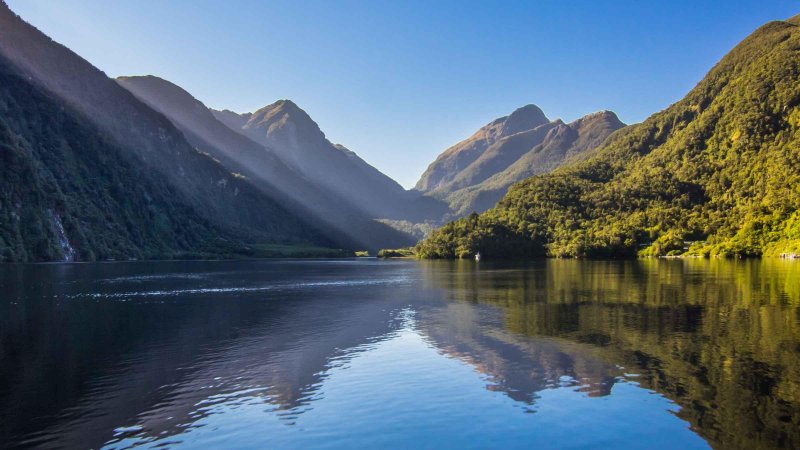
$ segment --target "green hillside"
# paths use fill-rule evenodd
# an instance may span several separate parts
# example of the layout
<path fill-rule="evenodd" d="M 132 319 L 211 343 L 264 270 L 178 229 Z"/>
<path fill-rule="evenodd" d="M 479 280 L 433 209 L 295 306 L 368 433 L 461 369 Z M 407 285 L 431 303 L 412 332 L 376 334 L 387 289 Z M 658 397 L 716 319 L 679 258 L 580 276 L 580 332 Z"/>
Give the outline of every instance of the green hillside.
<path fill-rule="evenodd" d="M 88 62 L 23 21 L 0 0 L 0 196 L 0 261 L 31 261 L 250 256 L 272 256 L 286 252 L 276 251 L 274 245 L 304 248 L 339 247 L 312 222 L 288 208 L 274 196 L 255 187 L 247 177 L 234 172 L 194 146 L 164 116 L 152 110 Z"/>
<path fill-rule="evenodd" d="M 159 173 L 148 168 L 62 103 L 10 70 L 0 58 L 0 223 L 0 261 L 103 260 L 107 259 L 174 258 L 210 256 L 271 256 L 274 252 L 248 246 L 245 242 L 314 243 L 328 243 L 316 231 L 295 219 L 275 204 L 269 212 L 270 222 L 264 220 L 258 231 L 232 227 L 225 231 L 196 212 L 187 199 Z M 251 196 L 246 186 L 240 186 L 239 196 Z M 235 186 L 239 180 L 231 178 L 230 183 Z"/>
<path fill-rule="evenodd" d="M 487 257 L 624 257 L 677 254 L 752 256 L 800 251 L 800 19 L 766 23 L 724 57 L 685 98 L 642 123 L 622 130 L 582 161 L 559 169 L 550 174 L 532 177 L 514 185 L 494 209 L 447 224 L 417 246 L 419 256 L 431 258 L 465 257 L 480 252 Z"/>

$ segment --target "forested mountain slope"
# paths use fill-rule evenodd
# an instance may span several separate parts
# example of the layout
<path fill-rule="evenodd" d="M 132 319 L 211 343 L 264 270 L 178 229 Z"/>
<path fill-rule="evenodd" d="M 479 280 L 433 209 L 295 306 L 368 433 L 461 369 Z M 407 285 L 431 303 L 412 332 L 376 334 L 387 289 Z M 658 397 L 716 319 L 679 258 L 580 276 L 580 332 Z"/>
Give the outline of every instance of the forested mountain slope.
<path fill-rule="evenodd" d="M 546 175 L 534 176 L 513 186 L 495 209 L 445 225 L 417 248 L 423 257 L 463 257 L 479 252 L 488 257 L 534 256 L 623 257 L 688 253 L 703 255 L 756 255 L 800 251 L 800 53 L 800 18 L 764 24 L 724 57 L 685 98 L 642 123 L 622 129 L 587 158 Z"/>
<path fill-rule="evenodd" d="M 5 81 L 3 88 L 3 155 L 2 180 L 3 260 L 101 259 L 131 257 L 171 257 L 196 253 L 224 255 L 233 252 L 252 252 L 247 243 L 274 243 L 331 244 L 314 227 L 204 153 L 198 152 L 165 117 L 149 108 L 86 61 L 21 20 L 0 1 L 0 60 Z M 228 242 L 222 248 L 213 243 Z"/>
<path fill-rule="evenodd" d="M 276 243 L 331 244 L 319 233 L 276 205 L 263 204 L 258 198 L 246 200 L 270 208 L 270 217 L 257 215 L 251 223 L 263 222 L 256 230 L 233 226 L 221 229 L 190 207 L 184 196 L 159 173 L 151 170 L 114 142 L 106 137 L 71 108 L 16 73 L 0 58 L 0 236 L 0 261 L 30 261 L 165 258 L 211 256 L 258 255 L 257 249 L 249 248 L 249 242 Z M 245 199 L 254 195 L 243 186 L 237 194 Z M 236 180 L 230 177 L 231 189 L 238 189 Z"/>

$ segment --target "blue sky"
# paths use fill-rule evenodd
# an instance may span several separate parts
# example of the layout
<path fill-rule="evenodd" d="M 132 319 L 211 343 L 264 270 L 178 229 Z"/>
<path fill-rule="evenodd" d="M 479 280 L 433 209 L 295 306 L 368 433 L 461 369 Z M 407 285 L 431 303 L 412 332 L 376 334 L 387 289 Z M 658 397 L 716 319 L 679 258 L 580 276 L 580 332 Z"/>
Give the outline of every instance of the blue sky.
<path fill-rule="evenodd" d="M 345 145 L 408 188 L 439 153 L 493 119 L 531 102 L 540 106 L 551 119 L 560 118 L 568 121 L 601 109 L 613 110 L 627 123 L 637 122 L 683 97 L 729 49 L 763 23 L 800 13 L 799 1 L 673 1 L 660 3 L 639 1 L 526 1 L 304 1 L 6 0 L 14 11 L 112 76 L 154 74 L 179 84 L 209 106 L 249 112 L 283 97 L 294 100 L 314 118 L 332 141 Z"/>

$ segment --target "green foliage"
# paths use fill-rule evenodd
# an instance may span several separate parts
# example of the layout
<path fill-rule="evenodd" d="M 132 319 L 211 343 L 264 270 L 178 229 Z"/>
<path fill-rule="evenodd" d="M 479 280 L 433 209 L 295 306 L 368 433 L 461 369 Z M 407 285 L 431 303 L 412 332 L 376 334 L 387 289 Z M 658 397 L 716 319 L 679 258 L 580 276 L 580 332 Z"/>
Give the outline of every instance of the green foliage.
<path fill-rule="evenodd" d="M 223 229 L 192 206 L 191 202 L 159 173 L 154 171 L 85 121 L 81 116 L 18 76 L 5 70 L 0 60 L 0 262 L 18 261 L 87 260 L 173 258 L 282 256 L 286 253 L 246 244 L 250 242 L 270 243 L 269 236 L 284 243 L 307 245 L 299 239 L 307 229 L 292 223 L 252 221 L 261 226 L 257 235 L 239 224 Z M 235 193 L 239 198 L 252 195 L 243 187 Z M 271 212 L 278 218 L 282 212 L 277 210 L 261 212 L 266 215 Z"/>
<path fill-rule="evenodd" d="M 435 228 L 434 224 L 427 222 L 415 223 L 405 220 L 375 219 L 379 222 L 389 226 L 389 227 L 407 234 L 413 237 L 417 241 L 423 239 L 431 233 Z"/>
<path fill-rule="evenodd" d="M 311 245 L 291 244 L 258 244 L 251 246 L 253 252 L 251 256 L 259 258 L 342 258 L 351 256 L 350 252 L 340 249 L 335 249 Z"/>
<path fill-rule="evenodd" d="M 790 22 L 772 22 L 760 28 L 718 63 L 684 99 L 638 125 L 621 130 L 587 158 L 546 175 L 531 177 L 513 186 L 494 209 L 447 224 L 417 246 L 418 255 L 427 258 L 460 258 L 479 252 L 488 257 L 550 256 L 559 257 L 622 257 L 688 254 L 707 256 L 751 256 L 783 253 L 797 248 L 800 237 L 800 70 L 800 27 Z"/>
<path fill-rule="evenodd" d="M 368 257 L 370 256 L 369 251 L 363 250 L 361 251 L 355 251 L 354 254 L 357 257 Z"/>
<path fill-rule="evenodd" d="M 412 258 L 417 256 L 413 248 L 401 248 L 399 249 L 381 249 L 378 253 L 378 258 Z"/>

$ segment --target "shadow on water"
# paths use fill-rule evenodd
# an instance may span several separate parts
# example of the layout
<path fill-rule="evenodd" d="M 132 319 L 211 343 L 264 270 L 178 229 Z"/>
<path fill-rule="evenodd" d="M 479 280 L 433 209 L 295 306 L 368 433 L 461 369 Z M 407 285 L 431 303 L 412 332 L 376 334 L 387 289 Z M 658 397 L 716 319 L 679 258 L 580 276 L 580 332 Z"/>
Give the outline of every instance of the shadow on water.
<path fill-rule="evenodd" d="M 483 377 L 486 394 L 499 393 L 535 413 L 543 394 L 566 386 L 588 397 L 614 397 L 614 386 L 631 382 L 667 397 L 681 407 L 676 415 L 716 448 L 800 447 L 800 264 L 787 261 L 649 260 L 614 262 L 559 260 L 519 263 L 346 260 L 338 261 L 183 262 L 2 266 L 0 274 L 0 441 L 28 447 L 94 448 L 132 443 L 165 443 L 203 425 L 206 418 L 223 413 L 233 415 L 255 403 L 260 414 L 278 417 L 284 427 L 292 427 L 324 400 L 330 373 L 350 370 L 348 362 L 395 338 L 409 326 L 442 356 L 463 362 Z M 420 392 L 418 402 L 436 403 L 430 379 L 402 380 L 387 377 L 386 383 L 408 382 Z M 341 433 L 347 434 L 347 418 L 342 418 Z"/>
<path fill-rule="evenodd" d="M 403 270 L 352 277 L 348 264 L 306 264 L 290 261 L 282 265 L 250 263 L 243 267 L 235 263 L 161 263 L 148 267 L 137 264 L 9 266 L 2 269 L 2 289 L 7 300 L 0 305 L 0 442 L 22 442 L 29 446 L 96 447 L 112 439 L 115 429 L 135 417 L 137 425 L 160 438 L 181 432 L 216 402 L 255 392 L 284 411 L 288 421 L 310 401 L 330 359 L 342 351 L 380 339 L 398 326 L 391 302 L 360 296 L 358 287 L 403 284 Z"/>

